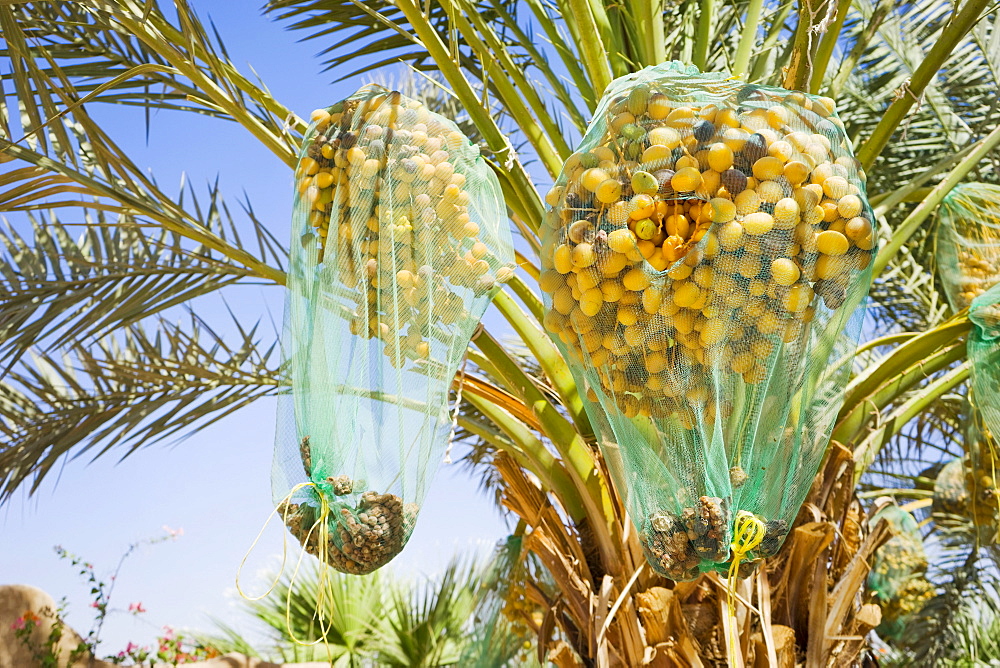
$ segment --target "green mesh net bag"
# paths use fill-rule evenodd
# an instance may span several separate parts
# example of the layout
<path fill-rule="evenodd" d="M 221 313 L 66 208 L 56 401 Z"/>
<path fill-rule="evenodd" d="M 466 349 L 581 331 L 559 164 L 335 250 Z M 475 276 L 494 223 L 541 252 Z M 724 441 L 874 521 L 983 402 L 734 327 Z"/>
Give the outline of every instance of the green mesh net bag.
<path fill-rule="evenodd" d="M 1000 511 L 1000 495 L 997 482 L 1000 465 L 1000 454 L 998 450 L 998 436 L 1000 432 L 1000 282 L 973 299 L 968 310 L 973 327 L 967 343 L 967 351 L 970 364 L 970 399 L 973 409 L 972 426 L 976 432 L 974 439 L 975 447 L 969 448 L 972 467 L 971 481 L 973 516 L 978 526 L 992 526 L 995 531 Z"/>
<path fill-rule="evenodd" d="M 901 635 L 906 620 L 921 609 L 934 594 L 933 585 L 924 577 L 928 563 L 918 525 L 912 515 L 894 504 L 890 504 L 876 512 L 869 522 L 873 526 L 884 518 L 889 524 L 894 536 L 877 551 L 868 580 L 868 585 L 882 609 L 882 621 L 877 630 L 884 637 L 897 638 Z"/>
<path fill-rule="evenodd" d="M 959 310 L 969 307 L 973 300 L 1000 281 L 1000 186 L 981 183 L 965 183 L 957 186 L 944 198 L 938 210 L 939 222 L 935 237 L 935 248 L 940 278 L 945 288 L 946 296 L 954 309 Z"/>
<path fill-rule="evenodd" d="M 454 123 L 431 112 L 415 101 L 377 86 L 367 86 L 343 102 L 315 113 L 299 157 L 282 353 L 292 386 L 280 403 L 272 481 L 274 499 L 288 528 L 310 553 L 343 572 L 363 574 L 382 566 L 401 550 L 411 533 L 419 505 L 445 450 L 452 422 L 448 409 L 449 391 L 475 328 L 500 284 L 513 276 L 513 247 L 499 184 L 477 149 Z"/>
<path fill-rule="evenodd" d="M 865 197 L 864 182 L 831 100 L 780 89 L 754 86 L 669 62 L 611 82 L 577 151 L 569 158 L 549 195 L 543 235 L 541 287 L 546 294 L 545 324 L 569 359 L 618 489 L 624 494 L 650 563 L 660 574 L 684 581 L 737 557 L 745 566 L 778 550 L 822 460 L 856 347 L 875 245 L 874 217 Z"/>
<path fill-rule="evenodd" d="M 967 467 L 963 458 L 957 457 L 948 462 L 941 470 L 935 479 L 933 492 L 932 511 L 935 516 L 962 518 L 966 517 L 969 510 L 969 493 L 967 485 Z"/>

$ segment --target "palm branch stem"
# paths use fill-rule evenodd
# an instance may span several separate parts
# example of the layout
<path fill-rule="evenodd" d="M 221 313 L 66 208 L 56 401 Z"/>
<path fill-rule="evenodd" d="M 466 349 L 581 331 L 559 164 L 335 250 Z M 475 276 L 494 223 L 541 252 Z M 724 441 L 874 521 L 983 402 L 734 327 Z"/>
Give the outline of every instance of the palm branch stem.
<path fill-rule="evenodd" d="M 587 516 L 604 565 L 608 572 L 614 576 L 622 575 L 623 565 L 620 560 L 622 533 L 609 482 L 591 446 L 549 402 L 538 402 L 532 406 L 564 461 L 568 471 L 576 486 L 581 489 L 581 496 L 587 511 Z M 565 444 L 562 449 L 558 449 L 559 444 Z"/>
<path fill-rule="evenodd" d="M 812 60 L 812 69 L 809 87 L 809 91 L 814 94 L 818 94 L 825 78 L 834 49 L 838 41 L 849 10 L 853 0 L 838 0 L 837 13 L 834 20 L 828 27 L 823 35 L 816 53 Z M 837 0 L 827 0 L 832 3 Z"/>
<path fill-rule="evenodd" d="M 964 358 L 966 354 L 964 342 L 958 342 L 950 347 L 944 348 L 922 359 L 904 372 L 885 381 L 878 390 L 864 399 L 863 403 L 857 405 L 840 419 L 831 438 L 844 443 L 853 442 L 873 420 L 877 420 L 885 409 L 930 376 Z"/>
<path fill-rule="evenodd" d="M 528 309 L 531 314 L 538 322 L 542 322 L 544 315 L 544 306 L 536 293 L 519 277 L 515 276 L 508 284 L 511 289 L 514 293 Z"/>
<path fill-rule="evenodd" d="M 534 42 L 524 31 L 500 0 L 490 0 L 493 8 L 503 20 L 506 28 L 510 30 L 520 44 L 525 50 L 531 59 L 532 65 L 538 68 L 545 77 L 554 95 L 560 101 L 574 126 L 581 134 L 585 132 L 587 126 L 587 122 L 574 101 L 565 83 L 556 73 L 548 61 L 537 48 Z M 547 32 L 555 27 L 554 22 L 548 21 L 548 25 L 544 26 Z M 578 63 L 574 57 L 572 61 L 575 71 L 579 73 Z M 560 49 L 559 45 L 553 44 L 554 48 Z M 574 83 L 579 85 L 574 76 Z M 557 135 L 562 139 L 562 132 Z M 573 77 L 574 71 L 569 73 Z"/>
<path fill-rule="evenodd" d="M 568 365 L 551 340 L 536 324 L 531 322 L 512 298 L 505 291 L 499 291 L 493 302 L 535 357 L 576 427 L 583 434 L 592 434 L 592 429 L 576 384 Z"/>
<path fill-rule="evenodd" d="M 883 336 L 869 341 L 859 345 L 855 353 L 855 357 L 859 356 L 863 353 L 882 346 L 891 345 L 904 342 L 916 336 L 917 332 L 900 332 Z"/>
<path fill-rule="evenodd" d="M 540 277 L 540 268 L 527 258 L 519 251 L 515 248 L 515 259 L 517 266 L 526 272 L 531 278 L 537 282 Z"/>
<path fill-rule="evenodd" d="M 756 81 L 764 77 L 768 74 L 769 59 L 767 55 L 770 50 L 774 48 L 785 28 L 785 23 L 794 3 L 786 1 L 774 14 L 770 25 L 763 41 L 757 52 L 757 57 L 750 75 L 749 80 Z"/>
<path fill-rule="evenodd" d="M 709 49 L 712 43 L 712 33 L 714 14 L 714 0 L 700 0 L 700 7 L 696 38 L 692 56 L 692 63 L 701 70 L 705 71 L 707 66 Z"/>
<path fill-rule="evenodd" d="M 932 404 L 967 380 L 970 372 L 970 366 L 966 361 L 940 378 L 924 387 L 882 420 L 879 426 L 854 447 L 855 473 L 855 482 L 859 479 L 874 461 L 882 447 L 912 419 L 928 408 Z"/>
<path fill-rule="evenodd" d="M 875 490 L 859 492 L 857 494 L 858 498 L 864 499 L 890 495 L 912 498 L 925 498 L 934 496 L 934 491 L 914 488 L 880 488 Z"/>
<path fill-rule="evenodd" d="M 734 60 L 732 72 L 733 76 L 740 77 L 747 72 L 752 51 L 755 44 L 764 0 L 749 0 L 746 17 Z"/>
<path fill-rule="evenodd" d="M 634 25 L 640 36 L 640 43 L 643 56 L 642 64 L 647 66 L 659 64 L 666 59 L 662 0 L 632 0 L 631 5 L 633 14 L 636 18 Z M 706 43 L 711 41 L 710 34 L 705 34 Z M 711 2 L 711 0 L 702 0 L 702 2 Z"/>
<path fill-rule="evenodd" d="M 588 79 L 584 69 L 580 66 L 581 60 L 574 51 L 570 49 L 563 36 L 558 29 L 558 24 L 547 12 L 546 7 L 541 0 L 526 0 L 536 20 L 545 32 L 547 38 L 555 49 L 581 97 L 585 103 L 589 112 L 593 112 L 596 107 L 598 99 L 592 83 Z M 572 22 L 565 22 L 575 42 L 575 35 L 576 25 Z M 587 121 L 583 121 L 580 129 L 581 133 L 585 130 Z M 561 4 L 566 0 L 560 0 Z"/>
<path fill-rule="evenodd" d="M 589 6 L 596 25 L 600 33 L 610 65 L 613 77 L 620 77 L 630 72 L 636 65 L 636 61 L 629 62 L 628 55 L 634 55 L 634 51 L 629 48 L 637 42 L 635 31 L 634 21 L 622 21 L 624 7 L 614 3 L 605 5 L 605 0 L 589 0 Z M 609 9 L 614 11 L 609 14 Z"/>
<path fill-rule="evenodd" d="M 870 396 L 889 379 L 901 374 L 935 351 L 951 346 L 970 331 L 971 323 L 967 317 L 957 317 L 926 332 L 910 336 L 905 342 L 898 346 L 876 364 L 871 365 L 849 383 L 846 389 L 844 402 L 840 412 L 842 417 L 864 403 L 866 397 Z"/>
<path fill-rule="evenodd" d="M 856 156 L 864 170 L 869 170 L 892 137 L 898 127 L 911 108 L 923 95 L 926 88 L 950 56 L 956 45 L 975 25 L 982 17 L 984 10 L 991 4 L 992 0 L 969 0 L 943 29 L 938 39 L 908 81 L 904 84 L 895 100 L 889 107 L 868 139 L 861 147 Z"/>
<path fill-rule="evenodd" d="M 905 201 L 923 201 L 930 192 L 932 188 L 924 188 L 924 184 L 937 174 L 958 162 L 976 148 L 976 145 L 969 145 L 957 152 L 946 156 L 929 168 L 900 187 L 890 192 L 869 198 L 877 218 L 883 217 L 898 204 Z M 919 194 L 919 200 L 910 199 Z"/>
<path fill-rule="evenodd" d="M 555 458 L 539 439 L 532 434 L 522 421 L 506 412 L 497 404 L 479 397 L 470 397 L 470 403 L 511 439 L 509 443 L 492 437 L 488 431 L 460 419 L 460 425 L 467 430 L 485 440 L 498 449 L 507 453 L 517 461 L 518 465 L 532 472 L 542 484 L 545 491 L 552 491 L 571 519 L 579 520 L 586 516 L 586 510 L 581 502 L 579 493 L 561 462 Z"/>
<path fill-rule="evenodd" d="M 791 47 L 789 62 L 786 68 L 783 83 L 783 87 L 790 90 L 801 90 L 805 89 L 811 73 L 815 47 L 813 37 L 816 26 L 820 23 L 829 3 L 836 0 L 801 0 L 798 4 L 798 19 Z"/>
<path fill-rule="evenodd" d="M 483 330 L 474 340 L 477 346 L 494 364 L 513 391 L 532 411 L 542 424 L 542 431 L 550 440 L 562 459 L 587 511 L 587 516 L 600 526 L 594 529 L 605 563 L 613 559 L 615 542 L 613 527 L 615 520 L 615 512 L 605 478 L 599 473 L 600 469 L 591 448 L 574 428 L 571 422 L 558 412 L 529 377 L 494 338 Z"/>
<path fill-rule="evenodd" d="M 476 345 L 493 363 L 512 389 L 527 405 L 538 418 L 542 425 L 542 431 L 550 440 L 561 458 L 575 490 L 585 510 L 584 515 L 603 527 L 614 521 L 614 508 L 609 504 L 610 498 L 605 480 L 596 474 L 598 467 L 590 448 L 574 429 L 568 420 L 559 414 L 527 375 L 493 337 L 483 330 L 475 339 Z M 603 557 L 610 558 L 614 553 L 614 541 L 610 532 L 595 530 Z M 504 431 L 513 438 L 512 431 Z"/>
<path fill-rule="evenodd" d="M 523 72 L 492 28 L 466 0 L 441 0 L 442 6 L 449 10 L 463 36 L 473 49 L 477 51 L 483 61 L 484 73 L 495 88 L 505 109 L 509 112 L 531 143 L 533 148 L 553 179 L 557 176 L 565 159 L 571 152 L 560 130 L 535 89 L 527 80 Z M 461 10 L 456 12 L 457 5 L 462 5 Z"/>
<path fill-rule="evenodd" d="M 577 26 L 576 32 L 580 37 L 577 44 L 584 66 L 588 73 L 594 92 L 598 94 L 602 93 L 613 78 L 606 44 L 599 29 L 592 7 L 592 3 L 587 0 L 565 0 L 568 5 L 569 12 L 563 12 L 567 22 Z"/>
<path fill-rule="evenodd" d="M 487 163 L 493 170 L 499 181 L 506 205 L 514 212 L 513 220 L 518 221 L 518 229 L 528 228 L 532 233 L 526 236 L 529 243 L 533 248 L 537 242 L 537 232 L 540 228 L 544 211 L 540 200 L 537 196 L 537 192 L 533 188 L 529 193 L 519 189 L 512 174 L 494 160 L 486 159 Z"/>
<path fill-rule="evenodd" d="M 879 0 L 865 27 L 855 42 L 847 56 L 842 62 L 833 80 L 826 91 L 826 95 L 834 99 L 838 97 L 840 92 L 850 75 L 854 72 L 859 61 L 884 20 L 893 7 L 893 0 Z"/>
<path fill-rule="evenodd" d="M 427 50 L 482 135 L 488 147 L 499 160 L 494 166 L 502 175 L 507 177 L 513 190 L 518 193 L 522 206 L 518 213 L 536 230 L 540 227 L 543 208 L 539 196 L 523 166 L 517 158 L 511 145 L 461 69 L 460 64 L 452 58 L 450 51 L 414 0 L 399 0 L 396 5 L 403 13 L 423 47 Z"/>

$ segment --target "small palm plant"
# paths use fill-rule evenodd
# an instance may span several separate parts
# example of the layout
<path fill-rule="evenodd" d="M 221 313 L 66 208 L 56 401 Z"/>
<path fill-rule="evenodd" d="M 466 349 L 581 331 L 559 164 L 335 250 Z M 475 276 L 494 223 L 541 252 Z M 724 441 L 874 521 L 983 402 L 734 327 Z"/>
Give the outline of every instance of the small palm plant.
<path fill-rule="evenodd" d="M 525 0 L 395 0 L 271 0 L 264 11 L 276 21 L 315 40 L 336 77 L 389 68 L 413 72 L 415 92 L 429 107 L 452 116 L 482 147 L 502 187 L 512 225 L 519 233 L 518 274 L 493 302 L 505 325 L 476 336 L 463 388 L 458 434 L 469 447 L 468 464 L 517 523 L 518 584 L 509 588 L 511 621 L 533 634 L 538 655 L 560 665 L 765 665 L 804 659 L 808 665 L 860 662 L 880 615 L 864 588 L 873 554 L 889 536 L 886 525 L 867 523 L 867 500 L 889 493 L 905 498 L 926 498 L 926 468 L 964 451 L 967 316 L 948 310 L 935 279 L 929 232 L 937 203 L 964 179 L 997 182 L 998 15 L 988 0 L 894 2 L 861 0 L 676 0 Z M 822 468 L 782 550 L 735 590 L 735 615 L 728 610 L 726 584 L 714 575 L 676 584 L 650 571 L 596 442 L 567 364 L 543 330 L 538 258 L 545 186 L 555 180 L 611 79 L 672 59 L 755 81 L 834 97 L 864 171 L 884 235 L 874 265 L 871 320 Z M 195 113 L 238 125 L 292 170 L 307 122 L 230 62 L 219 34 L 203 25 L 188 0 L 176 0 L 170 18 L 155 0 L 57 0 L 0 3 L 6 94 L 0 98 L 0 210 L 25 222 L 3 231 L 0 270 L 0 497 L 38 484 L 62 459 L 90 449 L 125 454 L 170 435 L 189 432 L 278 391 L 283 377 L 265 334 L 241 322 L 236 342 L 215 334 L 197 314 L 178 324 L 161 317 L 180 303 L 252 280 L 283 285 L 285 248 L 247 208 L 234 217 L 217 190 L 171 198 L 87 111 L 104 104 Z M 942 597 L 959 575 L 931 567 Z M 83 227 L 75 236 L 60 218 L 77 211 Z M 441 624 L 432 598 L 425 601 L 423 622 Z M 966 541 L 961 557 L 977 562 L 979 548 Z"/>
<path fill-rule="evenodd" d="M 502 666 L 517 659 L 517 663 L 531 665 L 531 656 L 524 647 L 526 640 L 490 612 L 495 610 L 497 588 L 509 572 L 510 563 L 499 557 L 485 566 L 465 565 L 453 559 L 437 577 L 412 582 L 382 571 L 363 577 L 324 571 L 311 563 L 292 576 L 284 574 L 266 596 L 248 603 L 248 610 L 266 630 L 268 647 L 255 648 L 253 643 L 227 623 L 218 621 L 219 633 L 201 639 L 222 650 L 289 662 L 327 661 L 337 668 L 374 665 L 434 667 L 460 665 Z"/>

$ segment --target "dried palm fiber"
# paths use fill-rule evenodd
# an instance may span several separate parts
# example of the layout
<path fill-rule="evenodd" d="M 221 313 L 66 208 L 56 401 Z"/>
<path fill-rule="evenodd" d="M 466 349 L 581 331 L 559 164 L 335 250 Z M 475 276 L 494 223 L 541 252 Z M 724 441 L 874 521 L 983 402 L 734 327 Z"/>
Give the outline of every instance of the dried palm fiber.
<path fill-rule="evenodd" d="M 543 235 L 541 287 L 546 294 L 545 325 L 570 361 L 606 457 L 655 571 L 681 581 L 730 562 L 735 523 L 756 536 L 745 563 L 777 552 L 820 464 L 842 396 L 859 334 L 875 245 L 874 218 L 865 196 L 864 180 L 830 99 L 748 84 L 670 62 L 618 79 L 610 85 L 577 151 L 569 158 L 549 195 Z M 739 535 L 739 558 L 748 546 Z"/>
<path fill-rule="evenodd" d="M 385 564 L 401 550 L 412 531 L 418 507 L 445 451 L 452 425 L 448 409 L 449 390 L 478 322 L 499 286 L 513 275 L 513 246 L 499 184 L 477 149 L 455 124 L 402 95 L 371 84 L 331 108 L 315 111 L 299 157 L 282 353 L 292 386 L 281 400 L 272 477 L 273 494 L 288 527 L 308 551 L 343 572 L 363 575 Z"/>
<path fill-rule="evenodd" d="M 996 540 L 996 527 L 1000 512 L 1000 495 L 998 491 L 998 466 L 1000 459 L 997 440 L 1000 435 L 1000 282 L 973 299 L 969 307 L 969 316 L 974 326 L 966 344 L 970 366 L 970 386 L 969 399 L 972 406 L 971 426 L 977 432 L 970 449 L 971 471 L 971 496 L 972 516 L 978 527 L 992 527 L 991 540 Z"/>
<path fill-rule="evenodd" d="M 947 299 L 956 311 L 969 307 L 974 299 L 1000 281 L 1000 186 L 982 183 L 964 183 L 957 186 L 944 198 L 938 210 L 938 225 L 935 235 L 935 253 L 939 275 L 944 286 Z"/>
<path fill-rule="evenodd" d="M 922 609 L 924 605 L 934 594 L 934 586 L 924 577 L 928 564 L 919 528 L 913 516 L 895 504 L 889 504 L 873 515 L 870 521 L 873 526 L 883 518 L 889 523 L 893 537 L 877 551 L 867 584 L 882 609 L 882 621 L 876 631 L 884 637 L 897 638 L 902 634 L 907 619 Z"/>

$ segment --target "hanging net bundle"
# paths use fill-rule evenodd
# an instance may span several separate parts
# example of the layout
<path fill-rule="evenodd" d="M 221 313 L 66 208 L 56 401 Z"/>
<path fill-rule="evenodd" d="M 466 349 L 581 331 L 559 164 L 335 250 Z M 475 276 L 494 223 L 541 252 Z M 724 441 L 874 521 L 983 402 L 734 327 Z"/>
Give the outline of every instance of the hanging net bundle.
<path fill-rule="evenodd" d="M 619 490 L 623 493 L 652 567 L 669 578 L 686 581 L 711 568 L 729 568 L 734 558 L 746 574 L 754 560 L 777 552 L 812 482 L 825 451 L 856 347 L 876 242 L 873 215 L 865 196 L 864 181 L 831 100 L 782 89 L 755 86 L 669 62 L 611 82 L 577 151 L 569 158 L 549 195 L 543 237 L 541 286 L 546 295 L 545 324 L 569 359 Z"/>
<path fill-rule="evenodd" d="M 314 114 L 299 158 L 282 351 L 291 386 L 280 402 L 272 480 L 274 500 L 288 528 L 309 552 L 342 572 L 364 575 L 385 564 L 402 550 L 413 528 L 417 512 L 450 438 L 449 392 L 476 327 L 498 287 L 513 275 L 513 248 L 500 186 L 475 145 L 451 122 L 401 94 L 368 85 L 344 101 Z"/>
<path fill-rule="evenodd" d="M 977 433 L 970 451 L 972 468 L 971 501 L 974 519 L 978 526 L 993 528 L 993 541 L 996 537 L 997 520 L 1000 516 L 1000 493 L 998 487 L 1000 460 L 998 449 L 1000 434 L 1000 282 L 973 299 L 969 308 L 969 316 L 973 326 L 966 346 L 970 365 L 970 387 L 969 398 L 973 408 L 971 423 Z"/>
<path fill-rule="evenodd" d="M 980 413 L 973 411 L 966 429 L 964 443 L 967 454 L 963 457 L 952 459 L 940 471 L 934 482 L 932 512 L 935 523 L 940 526 L 967 531 L 973 529 L 978 540 L 985 543 L 995 542 L 1000 516 L 1000 495 L 997 488 L 998 455 L 995 442 L 987 436 L 989 432 L 982 425 Z"/>
<path fill-rule="evenodd" d="M 1000 186 L 983 183 L 964 183 L 956 186 L 943 200 L 938 211 L 939 220 L 935 238 L 935 252 L 938 263 L 938 272 L 950 304 L 957 310 L 968 308 L 973 327 L 967 345 L 968 358 L 971 367 L 969 396 L 971 407 L 967 438 L 966 485 L 968 500 L 965 514 L 979 529 L 995 534 L 1000 508 L 1000 497 L 997 493 L 997 447 L 996 434 L 1000 432 Z"/>
<path fill-rule="evenodd" d="M 939 221 L 935 237 L 935 254 L 938 264 L 938 272 L 945 289 L 946 296 L 955 311 L 971 306 L 972 301 L 1000 281 L 1000 186 L 982 183 L 964 183 L 957 186 L 944 198 L 938 210 Z"/>
<path fill-rule="evenodd" d="M 872 527 L 884 518 L 889 524 L 894 536 L 877 551 L 868 580 L 868 586 L 882 609 L 882 621 L 877 630 L 882 636 L 896 638 L 901 635 L 906 620 L 922 609 L 924 605 L 934 594 L 934 587 L 925 577 L 928 563 L 919 528 L 913 516 L 895 504 L 890 504 L 876 512 L 869 521 Z"/>
<path fill-rule="evenodd" d="M 970 511 L 970 499 L 968 483 L 968 476 L 972 473 L 963 457 L 956 457 L 944 465 L 935 479 L 933 492 L 932 511 L 938 523 L 953 524 L 966 518 Z"/>

